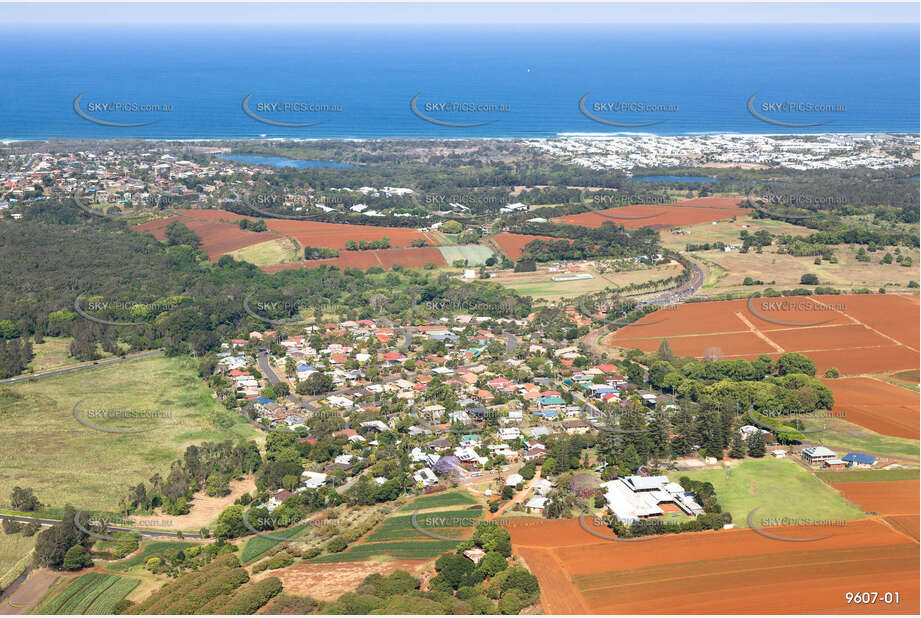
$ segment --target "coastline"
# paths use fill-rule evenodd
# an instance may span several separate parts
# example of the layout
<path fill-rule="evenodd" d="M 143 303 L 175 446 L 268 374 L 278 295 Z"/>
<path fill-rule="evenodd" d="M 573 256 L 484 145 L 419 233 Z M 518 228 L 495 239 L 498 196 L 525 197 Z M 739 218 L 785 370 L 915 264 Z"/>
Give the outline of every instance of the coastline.
<path fill-rule="evenodd" d="M 901 138 L 912 137 L 921 138 L 921 131 L 917 132 L 868 131 L 856 132 L 839 131 L 839 132 L 807 133 L 785 133 L 781 132 L 761 133 L 717 132 L 698 132 L 670 135 L 647 133 L 615 132 L 610 133 L 578 132 L 563 132 L 541 137 L 515 136 L 475 136 L 453 137 L 430 136 L 330 137 L 219 137 L 185 138 L 156 138 L 131 136 L 89 137 L 6 138 L 0 138 L 0 144 L 9 145 L 20 143 L 91 142 L 138 141 L 156 143 L 169 142 L 184 143 L 235 142 L 320 142 L 339 141 L 346 142 L 407 141 L 455 142 L 472 141 L 515 141 L 536 142 L 581 139 L 606 140 L 613 139 L 649 139 L 666 140 L 704 138 L 780 138 L 788 139 L 794 137 L 811 138 L 840 136 L 857 137 L 884 137 Z"/>

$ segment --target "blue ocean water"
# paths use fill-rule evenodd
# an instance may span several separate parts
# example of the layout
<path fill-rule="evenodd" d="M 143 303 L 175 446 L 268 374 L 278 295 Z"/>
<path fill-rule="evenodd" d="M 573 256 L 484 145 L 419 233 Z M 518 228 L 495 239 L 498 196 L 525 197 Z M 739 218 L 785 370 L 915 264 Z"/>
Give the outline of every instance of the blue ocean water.
<path fill-rule="evenodd" d="M 210 138 L 539 137 L 571 133 L 645 133 L 663 135 L 710 133 L 814 133 L 919 132 L 919 35 L 917 27 L 896 25 L 698 26 L 432 26 L 305 28 L 143 28 L 128 26 L 69 29 L 62 26 L 0 27 L 0 139 L 97 138 L 205 139 Z M 757 93 L 752 107 L 765 117 L 798 124 L 824 122 L 821 126 L 782 126 L 760 120 L 747 110 L 747 101 Z M 154 123 L 136 127 L 102 126 L 77 114 L 73 102 L 82 93 L 77 108 L 88 117 L 110 123 Z M 783 111 L 779 103 L 827 106 L 820 111 Z M 264 123 L 252 115 L 272 122 L 310 124 L 296 127 Z M 143 111 L 140 106 L 160 106 L 160 111 Z M 417 115 L 410 107 L 415 96 Z"/>

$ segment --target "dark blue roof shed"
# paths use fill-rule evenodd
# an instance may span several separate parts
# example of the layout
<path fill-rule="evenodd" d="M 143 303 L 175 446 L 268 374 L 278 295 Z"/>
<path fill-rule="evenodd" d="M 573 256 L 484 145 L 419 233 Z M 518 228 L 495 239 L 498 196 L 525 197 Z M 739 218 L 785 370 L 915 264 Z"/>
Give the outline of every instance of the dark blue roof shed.
<path fill-rule="evenodd" d="M 860 453 L 847 453 L 841 460 L 851 463 L 862 464 L 869 465 L 875 463 L 876 459 L 874 456 L 866 454 Z"/>

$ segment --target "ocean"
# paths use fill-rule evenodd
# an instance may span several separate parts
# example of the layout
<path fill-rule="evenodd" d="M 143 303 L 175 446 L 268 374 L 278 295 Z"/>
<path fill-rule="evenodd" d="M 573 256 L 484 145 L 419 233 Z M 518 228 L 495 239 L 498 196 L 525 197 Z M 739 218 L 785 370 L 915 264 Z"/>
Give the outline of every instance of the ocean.
<path fill-rule="evenodd" d="M 570 134 L 650 134 L 654 135 L 919 132 L 919 36 L 917 26 L 885 25 L 711 26 L 432 26 L 304 28 L 145 28 L 128 26 L 73 29 L 61 26 L 0 27 L 0 139 L 97 138 L 197 139 L 284 138 L 539 138 Z"/>

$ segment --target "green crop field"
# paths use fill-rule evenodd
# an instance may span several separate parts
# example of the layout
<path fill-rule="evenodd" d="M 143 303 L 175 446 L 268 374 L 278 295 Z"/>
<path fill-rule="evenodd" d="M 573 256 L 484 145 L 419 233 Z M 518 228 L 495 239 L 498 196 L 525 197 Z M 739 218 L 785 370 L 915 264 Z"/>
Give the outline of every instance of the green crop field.
<path fill-rule="evenodd" d="M 413 540 L 409 542 L 396 542 L 364 543 L 350 547 L 344 552 L 322 556 L 311 561 L 317 563 L 328 563 L 362 561 L 375 556 L 389 557 L 394 559 L 411 560 L 426 560 L 434 558 L 441 554 L 455 549 L 458 543 L 457 541 L 423 541 Z"/>
<path fill-rule="evenodd" d="M 119 561 L 106 565 L 106 569 L 125 572 L 136 566 L 144 564 L 151 557 L 161 555 L 166 552 L 184 549 L 196 544 L 185 542 L 159 541 L 150 541 L 145 543 L 141 551 L 124 560 Z"/>
<path fill-rule="evenodd" d="M 465 491 L 451 491 L 421 497 L 402 507 L 399 511 L 412 511 L 452 506 L 467 505 L 473 505 L 477 503 L 475 498 Z"/>
<path fill-rule="evenodd" d="M 60 614 L 65 615 L 86 614 L 110 614 L 115 604 L 126 596 L 139 584 L 139 580 L 131 578 L 123 578 L 117 575 L 96 573 L 88 573 L 72 579 L 63 588 L 58 590 L 50 599 L 41 605 L 35 613 L 40 614 Z"/>
<path fill-rule="evenodd" d="M 402 515 L 389 517 L 376 527 L 366 539 L 370 542 L 414 538 L 426 539 L 426 535 L 419 528 L 432 531 L 445 536 L 458 537 L 469 536 L 474 525 L 482 517 L 482 509 L 478 508 L 432 512 L 416 515 L 416 527 L 412 524 L 413 515 Z M 447 529 L 453 532 L 442 532 Z"/>
<path fill-rule="evenodd" d="M 70 581 L 43 604 L 39 606 L 35 613 L 40 614 L 56 614 L 68 600 L 80 591 L 102 577 L 103 575 L 99 573 L 86 573 Z"/>
<path fill-rule="evenodd" d="M 487 247 L 482 245 L 454 245 L 452 246 L 441 246 L 437 247 L 448 265 L 451 266 L 455 260 L 467 260 L 467 265 L 471 267 L 484 265 L 487 259 L 494 256 L 493 251 Z"/>
<path fill-rule="evenodd" d="M 728 468 L 710 470 L 669 472 L 668 477 L 676 482 L 683 476 L 700 481 L 707 481 L 713 484 L 718 499 L 724 511 L 730 512 L 736 527 L 747 527 L 747 515 L 758 508 L 757 518 L 835 519 L 850 520 L 864 517 L 864 513 L 795 462 L 789 460 L 767 459 L 747 459 Z"/>
<path fill-rule="evenodd" d="M 240 554 L 240 559 L 241 563 L 247 563 L 257 559 L 267 551 L 284 541 L 263 536 L 255 536 L 248 540 Z M 282 537 L 289 538 L 297 536 L 307 536 L 303 531 L 307 528 L 308 524 L 304 523 L 285 530 L 269 531 L 265 533 L 275 537 Z"/>
<path fill-rule="evenodd" d="M 0 501 L 6 501 L 14 486 L 31 487 L 41 503 L 58 508 L 70 503 L 79 509 L 116 512 L 128 487 L 147 480 L 156 473 L 167 475 L 171 462 L 181 457 L 187 445 L 209 441 L 256 437 L 257 431 L 241 417 L 225 409 L 213 399 L 208 388 L 198 376 L 194 364 L 186 359 L 156 356 L 49 377 L 0 388 L 0 405 L 3 421 L 0 425 L 0 444 L 17 445 L 16 454 L 0 466 Z M 141 433 L 122 434 L 99 431 L 86 426 L 75 418 L 74 407 L 81 401 L 79 413 L 83 419 L 107 428 L 150 429 Z M 148 418 L 117 418 L 117 414 L 127 410 L 147 414 Z"/>
<path fill-rule="evenodd" d="M 883 470 L 861 469 L 847 469 L 845 470 L 823 470 L 816 472 L 816 476 L 823 481 L 830 483 L 855 482 L 892 481 L 915 480 L 919 479 L 919 469 L 899 469 Z"/>
<path fill-rule="evenodd" d="M 141 580 L 130 578 L 120 578 L 117 582 L 102 593 L 84 613 L 90 615 L 102 615 L 111 614 L 114 607 L 117 602 L 123 599 L 137 587 Z"/>

